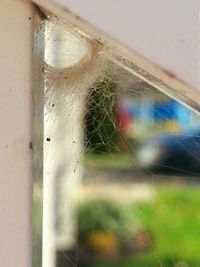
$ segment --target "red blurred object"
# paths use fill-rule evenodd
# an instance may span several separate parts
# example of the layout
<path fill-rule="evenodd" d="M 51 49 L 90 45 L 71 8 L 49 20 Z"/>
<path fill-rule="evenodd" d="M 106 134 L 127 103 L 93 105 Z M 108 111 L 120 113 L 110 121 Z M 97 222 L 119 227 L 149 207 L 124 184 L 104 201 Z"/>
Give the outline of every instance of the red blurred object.
<path fill-rule="evenodd" d="M 129 132 L 130 124 L 131 124 L 133 120 L 128 113 L 122 103 L 119 102 L 118 107 L 117 120 L 118 118 L 118 125 L 122 133 L 127 134 Z"/>

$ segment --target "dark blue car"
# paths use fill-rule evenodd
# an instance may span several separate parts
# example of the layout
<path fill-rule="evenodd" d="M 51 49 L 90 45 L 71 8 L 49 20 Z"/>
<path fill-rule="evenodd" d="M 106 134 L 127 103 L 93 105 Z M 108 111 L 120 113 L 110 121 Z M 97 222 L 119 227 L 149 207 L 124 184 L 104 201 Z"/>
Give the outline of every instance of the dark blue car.
<path fill-rule="evenodd" d="M 196 174 L 200 173 L 200 129 L 192 131 L 177 135 L 168 134 L 164 134 L 156 135 L 145 142 L 140 148 L 137 155 L 137 160 L 138 164 L 142 169 L 157 172 L 180 173 L 189 174 L 196 173 Z"/>

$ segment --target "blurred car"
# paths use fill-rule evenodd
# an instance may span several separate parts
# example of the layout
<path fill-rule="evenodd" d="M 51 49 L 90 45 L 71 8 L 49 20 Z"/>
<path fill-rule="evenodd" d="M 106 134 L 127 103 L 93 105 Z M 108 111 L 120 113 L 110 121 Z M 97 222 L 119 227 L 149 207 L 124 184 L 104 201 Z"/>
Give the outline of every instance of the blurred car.
<path fill-rule="evenodd" d="M 200 128 L 194 131 L 191 131 L 177 135 L 173 134 L 162 134 L 156 135 L 146 141 L 139 149 L 137 155 L 137 163 L 143 170 L 155 172 L 174 173 L 174 174 L 179 173 L 190 174 L 194 173 L 199 174 L 200 172 Z"/>

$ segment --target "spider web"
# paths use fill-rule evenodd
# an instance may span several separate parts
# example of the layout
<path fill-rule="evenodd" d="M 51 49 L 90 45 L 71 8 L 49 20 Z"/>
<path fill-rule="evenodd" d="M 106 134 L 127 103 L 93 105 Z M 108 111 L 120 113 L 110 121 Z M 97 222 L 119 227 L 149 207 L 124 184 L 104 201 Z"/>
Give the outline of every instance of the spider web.
<path fill-rule="evenodd" d="M 156 266 L 176 267 L 199 266 L 200 258 L 196 257 L 199 237 L 200 239 L 198 209 L 199 201 L 196 196 L 199 188 L 199 160 L 197 151 L 200 145 L 199 134 L 192 130 L 199 126 L 200 120 L 198 115 L 167 95 L 132 74 L 109 54 L 107 49 L 91 38 L 54 16 L 50 16 L 44 21 L 36 20 L 35 49 L 35 96 L 36 106 L 34 155 L 35 159 L 34 174 L 34 196 L 33 200 L 34 212 L 34 256 L 41 255 L 41 245 L 43 241 L 43 267 L 86 266 L 100 267 L 125 266 Z M 178 150 L 183 154 L 176 152 L 172 162 L 165 160 L 157 161 L 155 170 L 151 165 L 142 166 L 139 157 L 141 148 L 147 143 L 154 144 L 154 151 L 151 150 L 150 161 L 157 152 L 156 142 L 161 138 L 168 140 L 163 144 L 158 144 L 166 158 L 168 146 Z M 85 42 L 87 54 L 82 63 L 68 66 L 63 65 L 62 59 L 70 55 L 72 62 L 77 56 L 77 49 L 72 56 L 70 51 L 63 51 L 62 46 L 53 50 L 57 44 L 70 40 L 74 43 L 73 35 L 77 40 Z M 57 62 L 55 54 L 50 61 L 48 56 L 55 53 L 61 49 L 61 61 Z M 40 213 L 43 205 L 43 230 L 41 229 L 42 213 Z M 175 140 L 175 144 L 170 146 L 170 139 Z M 59 36 L 53 35 L 59 29 Z M 33 266 L 38 267 L 41 262 Z"/>

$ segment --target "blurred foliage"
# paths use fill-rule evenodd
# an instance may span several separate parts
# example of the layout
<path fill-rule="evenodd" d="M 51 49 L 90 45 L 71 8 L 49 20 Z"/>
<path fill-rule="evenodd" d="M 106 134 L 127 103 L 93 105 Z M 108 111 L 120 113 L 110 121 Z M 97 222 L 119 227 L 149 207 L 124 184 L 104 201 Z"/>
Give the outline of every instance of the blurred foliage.
<path fill-rule="evenodd" d="M 106 153 L 104 152 L 114 153 L 119 152 L 121 146 L 123 148 L 127 146 L 128 143 L 122 135 L 118 126 L 117 115 L 117 84 L 114 78 L 110 77 L 111 78 L 106 78 L 102 81 L 96 83 L 94 87 L 90 89 L 90 94 L 88 98 L 88 102 L 87 111 L 85 119 L 85 129 L 86 149 L 91 152 L 96 153 Z"/>
<path fill-rule="evenodd" d="M 98 199 L 90 201 L 86 201 L 80 204 L 79 209 L 79 234 L 80 238 L 87 238 L 92 233 L 100 233 L 104 232 L 115 236 L 118 240 L 122 240 L 127 238 L 135 233 L 138 228 L 138 224 L 136 222 L 133 212 L 130 208 L 115 201 L 103 199 Z"/>
<path fill-rule="evenodd" d="M 150 240 L 152 244 L 147 251 L 134 254 L 127 259 L 113 260 L 101 262 L 93 264 L 93 267 L 185 267 L 200 267 L 200 256 L 199 252 L 200 240 L 200 206 L 199 187 L 195 184 L 185 185 L 181 183 L 180 184 L 164 186 L 155 186 L 157 194 L 153 202 L 130 203 L 127 209 L 121 209 L 121 205 L 105 200 L 98 200 L 91 202 L 85 202 L 80 204 L 79 214 L 80 234 L 82 238 L 89 237 L 89 241 L 98 246 L 103 246 L 106 239 L 106 246 L 114 250 L 118 243 L 118 239 L 125 233 L 135 233 L 138 228 L 138 220 L 147 230 L 147 234 L 151 232 L 151 238 Z M 34 232 L 37 232 L 38 222 L 40 219 L 41 206 L 36 203 L 34 204 L 33 221 Z M 106 232 L 108 228 L 110 232 Z"/>
<path fill-rule="evenodd" d="M 105 229 L 104 231 L 100 231 L 94 232 L 89 234 L 87 241 L 87 245 L 95 251 L 107 252 L 105 253 L 108 255 L 112 255 L 117 253 L 119 248 L 119 241 L 115 235 L 114 233 L 109 232 L 105 232 Z"/>
<path fill-rule="evenodd" d="M 139 203 L 133 204 L 134 213 L 137 217 L 149 230 L 152 236 L 151 240 L 152 244 L 151 249 L 143 253 L 137 254 L 128 259 L 112 262 L 112 261 L 104 263 L 96 264 L 95 267 L 160 267 L 158 266 L 167 267 L 200 267 L 200 256 L 199 252 L 200 240 L 200 207 L 199 188 L 191 185 L 187 186 L 181 185 L 163 187 L 161 186 L 157 187 L 157 197 L 154 202 L 148 203 Z"/>
<path fill-rule="evenodd" d="M 95 154 L 87 153 L 84 158 L 84 164 L 86 168 L 106 168 L 110 169 L 117 168 L 123 169 L 132 168 L 134 163 L 134 159 L 132 154 L 112 154 L 108 153 L 100 154 Z"/>

